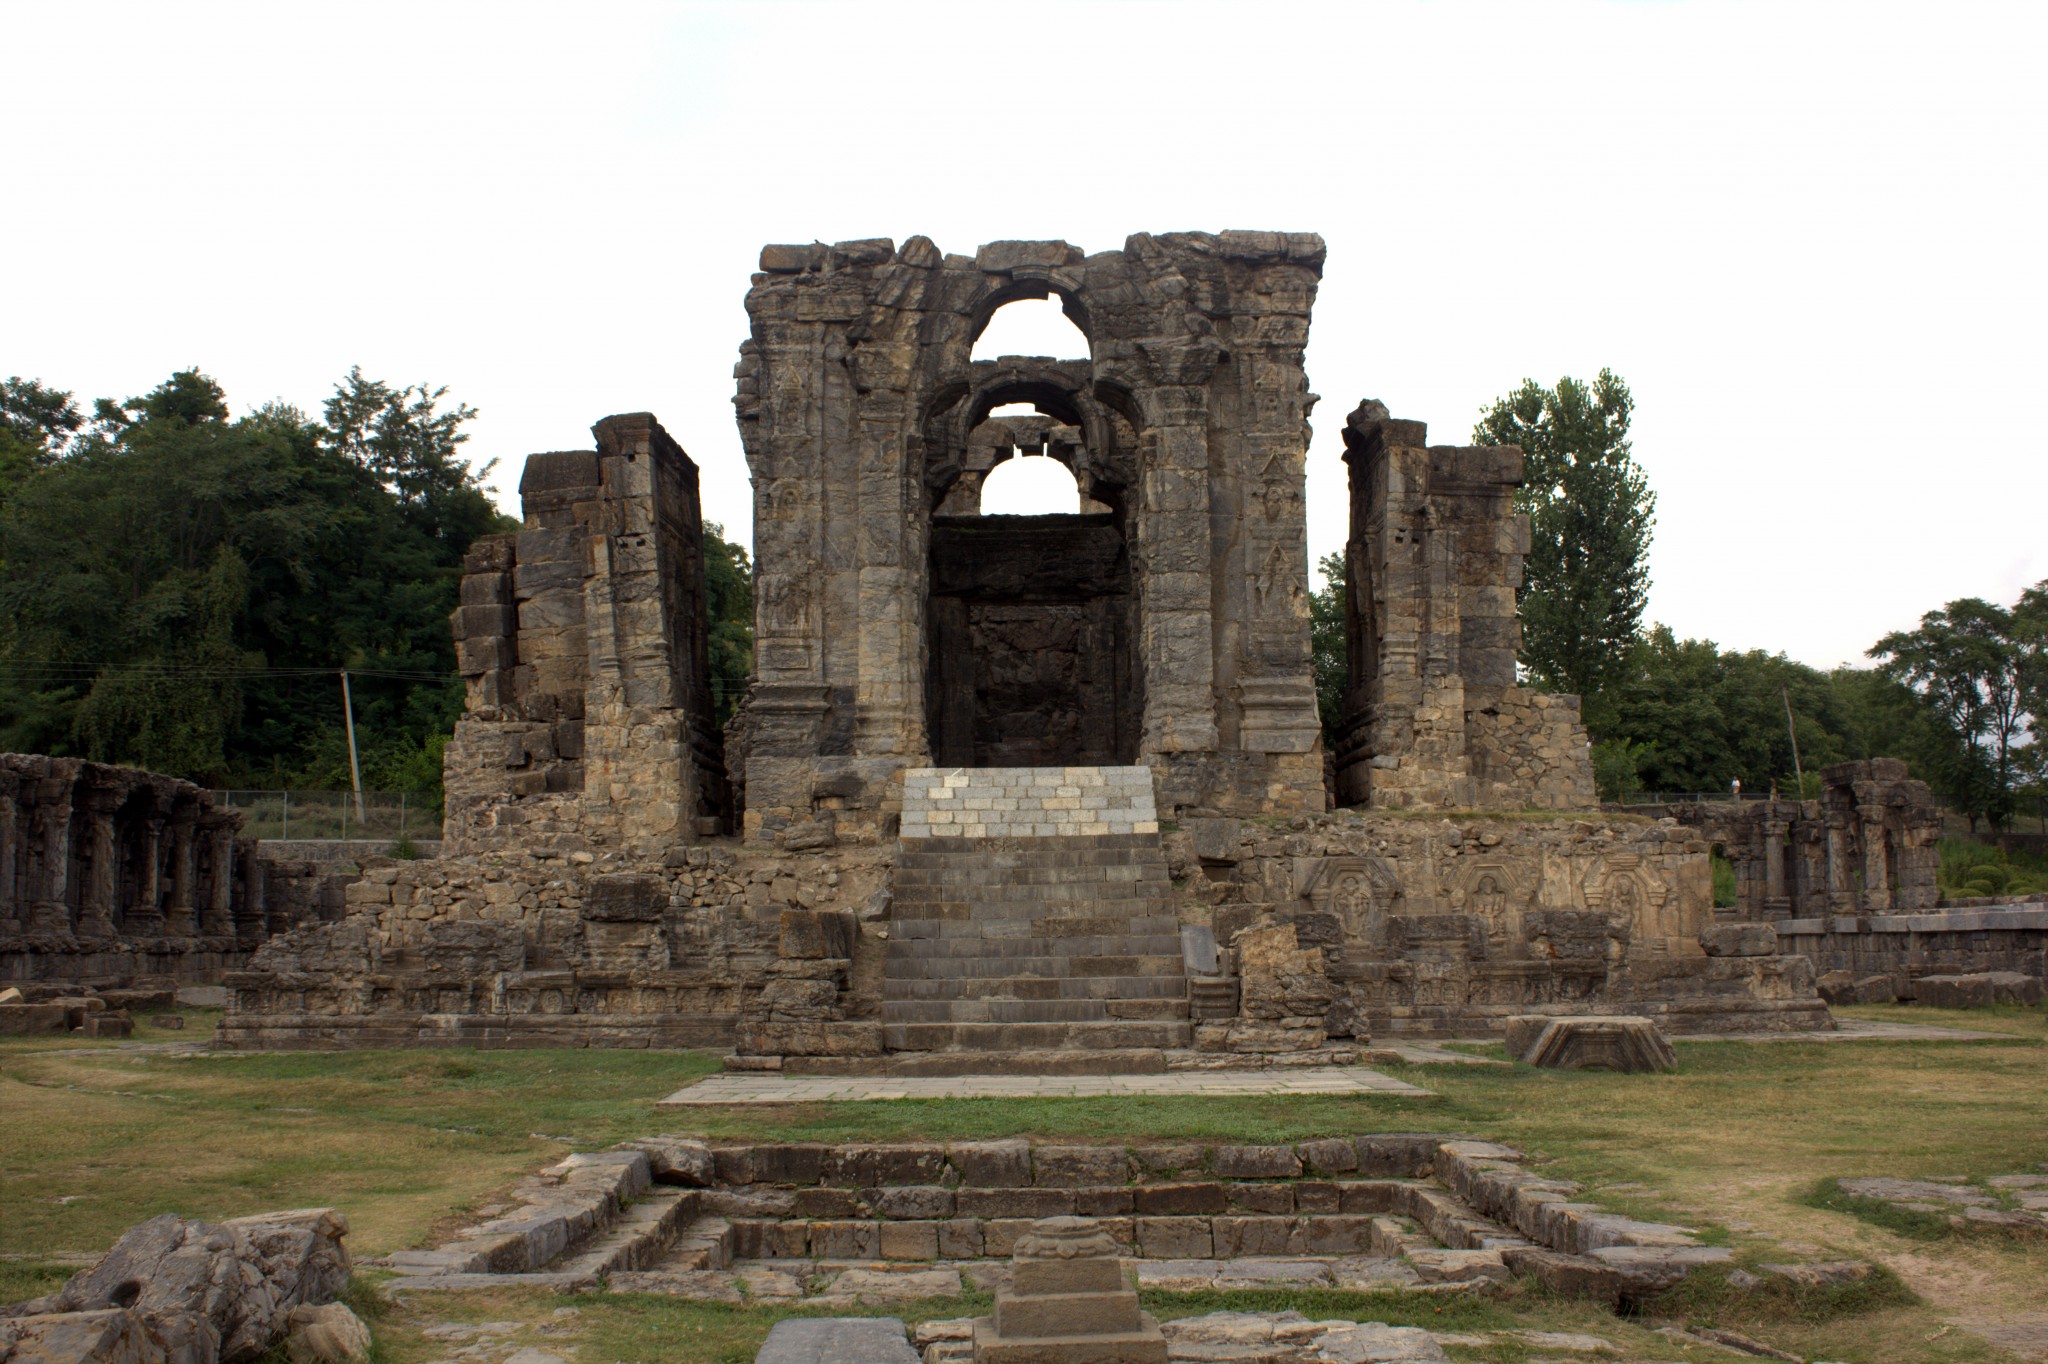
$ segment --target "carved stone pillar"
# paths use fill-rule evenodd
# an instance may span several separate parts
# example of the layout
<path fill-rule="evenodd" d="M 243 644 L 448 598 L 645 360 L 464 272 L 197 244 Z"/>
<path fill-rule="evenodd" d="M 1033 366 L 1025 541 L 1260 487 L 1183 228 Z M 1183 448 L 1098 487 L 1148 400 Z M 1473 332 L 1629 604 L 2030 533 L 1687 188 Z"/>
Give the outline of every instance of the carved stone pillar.
<path fill-rule="evenodd" d="M 1888 912 L 1892 905 L 1890 866 L 1884 823 L 1884 811 L 1881 806 L 1859 805 L 1858 812 L 1861 823 L 1863 871 L 1863 887 L 1859 907 L 1869 912 Z"/>
<path fill-rule="evenodd" d="M 1851 877 L 1851 858 L 1850 841 L 1846 814 L 1831 811 L 1827 831 L 1827 883 L 1830 908 L 1838 912 L 1853 911 L 1855 900 Z"/>
<path fill-rule="evenodd" d="M 230 936 L 235 932 L 233 915 L 235 863 L 233 826 L 221 824 L 207 831 L 210 849 L 210 875 L 209 894 L 201 925 L 201 933 L 206 936 Z"/>
<path fill-rule="evenodd" d="M 18 881 L 21 862 L 19 809 L 16 784 L 11 780 L 0 781 L 0 928 L 18 922 L 25 924 L 29 916 L 27 900 Z"/>
<path fill-rule="evenodd" d="M 164 932 L 165 919 L 161 905 L 162 892 L 161 873 L 163 834 L 167 821 L 162 813 L 153 813 L 145 817 L 141 834 L 135 893 L 122 918 L 122 933 L 129 937 L 158 937 Z"/>
<path fill-rule="evenodd" d="M 242 884 L 242 896 L 233 916 L 234 931 L 239 947 L 250 948 L 260 945 L 269 933 L 267 917 L 267 890 L 262 859 L 252 855 L 237 857 L 231 850 L 230 865 L 239 871 Z"/>
<path fill-rule="evenodd" d="M 187 816 L 174 819 L 171 824 L 170 869 L 171 880 L 163 930 L 165 936 L 192 937 L 198 928 L 193 899 L 196 886 L 198 832 L 195 820 Z"/>
<path fill-rule="evenodd" d="M 113 920 L 116 886 L 116 843 L 113 817 L 120 793 L 96 790 L 87 797 L 86 808 L 90 819 L 86 833 L 87 862 L 81 887 L 76 932 L 81 939 L 106 939 L 116 937 L 117 931 Z"/>
<path fill-rule="evenodd" d="M 38 782 L 33 817 L 36 824 L 35 836 L 40 855 L 30 909 L 30 931 L 48 933 L 69 933 L 71 927 L 68 901 L 70 852 L 71 790 L 69 782 L 54 781 Z"/>
<path fill-rule="evenodd" d="M 1787 861 L 1791 851 L 1786 842 L 1788 824 L 1781 820 L 1767 820 L 1764 825 L 1764 842 L 1762 850 L 1765 874 L 1765 909 L 1773 915 L 1781 915 L 1789 911 L 1789 895 L 1787 887 Z"/>

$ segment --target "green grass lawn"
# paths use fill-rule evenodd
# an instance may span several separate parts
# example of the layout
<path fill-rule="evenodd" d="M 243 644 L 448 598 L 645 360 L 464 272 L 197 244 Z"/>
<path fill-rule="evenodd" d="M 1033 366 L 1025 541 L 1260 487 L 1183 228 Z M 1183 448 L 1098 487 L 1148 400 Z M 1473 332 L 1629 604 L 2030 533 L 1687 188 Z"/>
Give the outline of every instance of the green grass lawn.
<path fill-rule="evenodd" d="M 1949 1320 L 2037 1308 L 2048 1280 L 2048 1246 L 2001 1239 L 1921 1239 L 1816 1202 L 1821 1180 L 1860 1174 L 1980 1176 L 2030 1170 L 2048 1159 L 2048 1010 L 1865 1009 L 1851 1015 L 1977 1028 L 2004 1034 L 1989 1042 L 1680 1043 L 1678 1073 L 1645 1077 L 1451 1065 L 1390 1068 L 1437 1097 L 989 1099 L 739 1107 L 657 1115 L 653 1102 L 718 1064 L 703 1052 L 418 1050 L 260 1055 L 180 1054 L 58 1039 L 12 1039 L 0 1047 L 0 1302 L 46 1290 L 131 1224 L 165 1210 L 212 1218 L 317 1203 L 344 1209 L 358 1257 L 431 1242 L 498 1190 L 563 1153 L 657 1132 L 820 1140 L 946 1139 L 1017 1135 L 1105 1140 L 1192 1138 L 1275 1141 L 1376 1130 L 1464 1131 L 1521 1145 L 1613 1209 L 1694 1226 L 1747 1262 L 1858 1255 L 1890 1265 L 1900 1277 L 1838 1300 L 1743 1297 L 1703 1279 L 1674 1310 L 1760 1335 L 1783 1348 L 1843 1361 L 2002 1359 Z M 448 1348 L 416 1335 L 419 1324 L 476 1310 L 480 1320 L 522 1320 L 588 1359 L 746 1359 L 782 1308 L 688 1304 L 628 1296 L 579 1299 L 493 1294 L 473 1302 L 419 1298 L 378 1322 L 387 1360 L 434 1359 Z M 1229 1294 L 1226 1306 L 1293 1306 L 1315 1314 L 1463 1321 L 1601 1331 L 1641 1358 L 1685 1358 L 1671 1343 L 1585 1305 L 1529 1295 L 1465 1306 L 1344 1294 Z M 1220 1305 L 1183 1295 L 1150 1295 L 1147 1305 L 1164 1317 Z M 194 1041 L 212 1020 L 194 1018 L 183 1033 L 137 1034 L 137 1041 Z M 960 1314 L 958 1302 L 916 1307 L 912 1316 Z"/>

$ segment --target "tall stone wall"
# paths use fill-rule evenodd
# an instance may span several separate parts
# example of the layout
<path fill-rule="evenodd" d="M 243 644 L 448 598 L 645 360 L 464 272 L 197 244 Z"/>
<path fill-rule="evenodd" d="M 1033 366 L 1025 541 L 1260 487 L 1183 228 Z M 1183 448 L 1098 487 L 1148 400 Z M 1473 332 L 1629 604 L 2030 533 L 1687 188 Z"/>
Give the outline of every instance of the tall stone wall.
<path fill-rule="evenodd" d="M 480 539 L 467 554 L 461 604 L 452 619 L 468 704 L 446 753 L 445 842 L 454 855 L 514 846 L 636 848 L 657 858 L 667 847 L 726 827 L 730 801 L 709 684 L 697 467 L 650 415 L 609 416 L 594 427 L 597 449 L 530 456 L 520 482 L 525 524 L 518 533 Z"/>
<path fill-rule="evenodd" d="M 239 837 L 240 813 L 214 807 L 210 793 L 192 783 L 141 771 L 67 758 L 0 753 L 0 980 L 62 980 L 123 984 L 142 978 L 213 980 L 276 932 L 339 909 L 340 881 L 323 879 L 319 868 L 298 859 L 266 859 L 255 841 Z"/>
<path fill-rule="evenodd" d="M 1346 625 L 1352 686 L 1345 699 L 1343 731 L 1334 758 L 1339 803 L 1377 808 L 1586 809 L 1596 804 L 1588 744 L 1575 697 L 1537 694 L 1516 685 L 1516 658 L 1521 640 L 1515 599 L 1529 542 L 1528 518 L 1514 509 L 1513 494 L 1523 483 L 1521 451 L 1514 447 L 1430 447 L 1423 423 L 1392 419 L 1383 405 L 1366 401 L 1350 415 L 1344 433 L 1350 477 L 1351 525 L 1347 549 Z"/>
<path fill-rule="evenodd" d="M 747 303 L 753 326 L 738 368 L 738 419 L 756 490 L 757 671 L 745 712 L 746 831 L 752 837 L 827 820 L 840 838 L 886 837 L 896 811 L 900 770 L 932 761 L 927 679 L 931 515 L 996 447 L 974 437 L 993 408 L 1025 400 L 1081 435 L 1079 444 L 1043 436 L 1075 469 L 1084 494 L 1115 517 L 1130 553 L 1133 599 L 1130 682 L 1142 698 L 1136 758 L 1156 770 L 1166 804 L 1187 810 L 1290 811 L 1321 808 L 1319 736 L 1309 659 L 1303 473 L 1310 405 L 1301 359 L 1325 248 L 1314 234 L 1229 232 L 1131 236 L 1121 250 L 1090 255 L 1064 242 L 997 242 L 969 256 L 943 254 L 925 237 L 766 248 Z M 1090 342 L 1088 361 L 969 360 L 973 342 L 1002 303 L 1056 294 Z"/>

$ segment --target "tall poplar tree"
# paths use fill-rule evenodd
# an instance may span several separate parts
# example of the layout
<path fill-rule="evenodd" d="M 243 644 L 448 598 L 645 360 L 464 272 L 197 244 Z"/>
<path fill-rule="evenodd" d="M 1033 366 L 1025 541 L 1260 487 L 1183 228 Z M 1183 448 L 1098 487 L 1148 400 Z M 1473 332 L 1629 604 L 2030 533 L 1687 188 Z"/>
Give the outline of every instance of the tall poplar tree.
<path fill-rule="evenodd" d="M 1536 684 L 1588 698 L 1588 724 L 1599 729 L 1599 694 L 1626 671 L 1629 652 L 1638 639 L 1650 581 L 1647 557 L 1654 527 L 1655 497 L 1641 468 L 1633 461 L 1628 433 L 1633 402 L 1626 383 L 1605 368 L 1590 385 L 1567 376 L 1549 390 L 1530 380 L 1486 410 L 1474 431 L 1475 443 L 1520 446 L 1525 454 L 1525 486 L 1517 496 L 1518 507 L 1531 517 L 1532 541 L 1517 602 L 1524 628 L 1520 661 Z"/>

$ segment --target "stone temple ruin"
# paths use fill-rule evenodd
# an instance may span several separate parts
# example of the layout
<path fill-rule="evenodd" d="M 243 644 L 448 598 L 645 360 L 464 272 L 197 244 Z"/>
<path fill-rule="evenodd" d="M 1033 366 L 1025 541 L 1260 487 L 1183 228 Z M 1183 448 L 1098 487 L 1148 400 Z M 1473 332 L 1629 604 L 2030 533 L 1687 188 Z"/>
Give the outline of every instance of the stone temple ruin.
<path fill-rule="evenodd" d="M 1093 256 L 1063 242 L 1002 242 L 948 256 L 924 238 L 765 248 L 750 294 L 735 407 L 755 490 L 756 667 L 746 698 L 721 735 L 708 683 L 696 465 L 650 415 L 601 420 L 591 449 L 532 456 L 523 475 L 524 528 L 474 546 L 454 623 L 469 703 L 447 755 L 444 855 L 429 862 L 371 862 L 345 892 L 345 914 L 277 936 L 234 974 L 223 1042 L 246 1047 L 408 1042 L 728 1047 L 736 1068 L 964 1070 L 1132 1070 L 1347 1060 L 1374 1033 L 1469 1033 L 1527 1013 L 1644 1015 L 1675 1031 L 1827 1027 L 1809 960 L 1715 922 L 1705 834 L 1678 821 L 1597 814 L 1578 702 L 1517 686 L 1514 596 L 1529 532 L 1513 508 L 1520 452 L 1427 445 L 1423 428 L 1368 401 L 1348 418 L 1351 694 L 1327 778 L 1309 653 L 1304 475 L 1311 407 L 1302 358 L 1325 249 L 1311 233 L 1142 234 Z M 1056 296 L 1088 341 L 1087 360 L 971 359 L 975 340 L 1004 303 Z M 1074 514 L 983 516 L 982 479 L 1019 450 L 1047 453 L 1076 477 Z"/>

